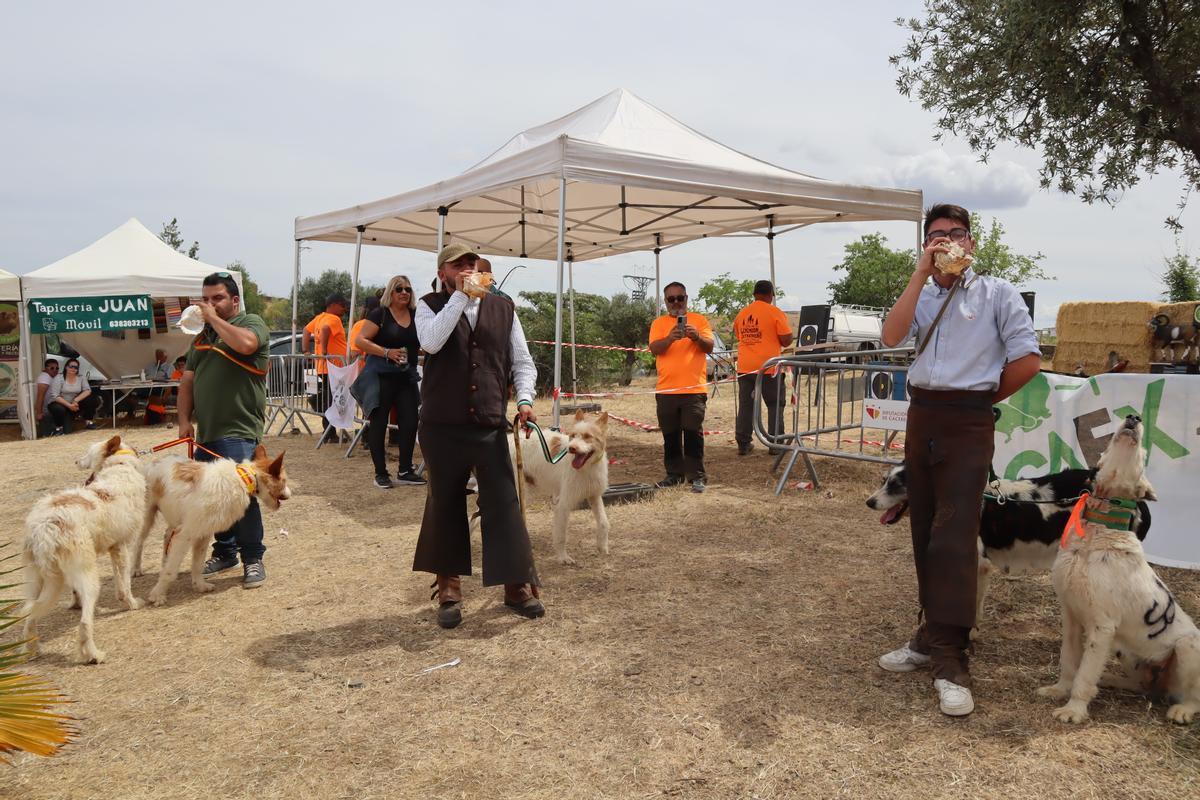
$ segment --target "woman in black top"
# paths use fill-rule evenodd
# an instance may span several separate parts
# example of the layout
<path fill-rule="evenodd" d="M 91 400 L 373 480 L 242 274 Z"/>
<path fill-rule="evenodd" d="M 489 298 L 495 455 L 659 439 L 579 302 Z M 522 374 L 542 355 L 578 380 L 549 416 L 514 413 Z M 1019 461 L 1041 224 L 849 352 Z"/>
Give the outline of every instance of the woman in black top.
<path fill-rule="evenodd" d="M 389 281 L 380 300 L 380 307 L 367 316 L 353 345 L 368 356 L 364 370 L 377 373 L 379 382 L 378 404 L 369 411 L 368 441 L 376 473 L 375 483 L 378 488 L 391 488 L 393 484 L 388 474 L 384 445 L 391 409 L 396 408 L 399 433 L 399 466 L 397 482 L 404 484 L 424 484 L 425 480 L 416 474 L 412 462 L 418 423 L 419 396 L 416 369 L 419 346 L 413 315 L 416 305 L 412 284 L 406 276 L 399 275 Z"/>

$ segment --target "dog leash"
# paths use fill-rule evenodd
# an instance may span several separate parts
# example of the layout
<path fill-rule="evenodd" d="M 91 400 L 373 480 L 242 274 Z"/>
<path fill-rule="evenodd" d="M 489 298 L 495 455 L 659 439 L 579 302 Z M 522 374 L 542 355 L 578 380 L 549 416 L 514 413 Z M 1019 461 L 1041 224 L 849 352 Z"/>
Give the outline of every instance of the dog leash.
<path fill-rule="evenodd" d="M 537 434 L 540 441 L 544 457 L 549 464 L 558 464 L 570 451 L 566 448 L 556 455 L 552 456 L 549 450 L 548 444 L 542 429 L 534 422 L 528 421 L 524 424 L 528 428 L 534 430 Z M 519 417 L 514 419 L 514 431 L 519 430 Z M 517 439 L 518 449 L 518 453 L 520 452 L 519 441 Z"/>
<path fill-rule="evenodd" d="M 198 449 L 212 456 L 217 459 L 224 459 L 226 457 L 207 448 L 197 442 L 191 437 L 182 437 L 152 447 L 150 452 L 156 452 L 186 443 L 188 446 L 188 455 L 189 459 L 194 458 L 194 450 Z"/>

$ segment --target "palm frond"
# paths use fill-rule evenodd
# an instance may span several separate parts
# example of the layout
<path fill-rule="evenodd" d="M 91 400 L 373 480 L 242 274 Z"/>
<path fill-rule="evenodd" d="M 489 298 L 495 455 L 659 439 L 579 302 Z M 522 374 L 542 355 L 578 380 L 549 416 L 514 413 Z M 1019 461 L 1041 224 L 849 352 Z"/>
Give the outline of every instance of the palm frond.
<path fill-rule="evenodd" d="M 28 659 L 23 650 L 24 640 L 0 644 L 0 762 L 11 763 L 8 754 L 22 750 L 40 756 L 53 756 L 64 746 L 74 740 L 78 734 L 74 718 L 57 711 L 71 701 L 46 681 L 16 669 Z M 0 584 L 0 633 L 23 619 L 15 611 L 20 603 L 4 595 L 20 583 Z M 0 564 L 14 558 L 18 553 L 0 554 Z M 18 571 L 18 566 L 0 572 L 0 576 Z M 0 552 L 10 546 L 12 542 L 0 542 Z"/>

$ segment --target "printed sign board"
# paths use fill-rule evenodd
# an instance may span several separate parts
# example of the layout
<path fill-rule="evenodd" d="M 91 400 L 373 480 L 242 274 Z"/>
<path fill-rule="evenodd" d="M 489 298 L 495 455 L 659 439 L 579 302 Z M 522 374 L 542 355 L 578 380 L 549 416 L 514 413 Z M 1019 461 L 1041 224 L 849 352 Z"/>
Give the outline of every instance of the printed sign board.
<path fill-rule="evenodd" d="M 146 295 L 121 295 L 113 296 L 72 298 L 34 299 L 28 301 L 29 324 L 32 333 L 51 333 L 64 334 L 97 331 L 150 328 L 154 327 L 153 310 L 150 297 Z"/>

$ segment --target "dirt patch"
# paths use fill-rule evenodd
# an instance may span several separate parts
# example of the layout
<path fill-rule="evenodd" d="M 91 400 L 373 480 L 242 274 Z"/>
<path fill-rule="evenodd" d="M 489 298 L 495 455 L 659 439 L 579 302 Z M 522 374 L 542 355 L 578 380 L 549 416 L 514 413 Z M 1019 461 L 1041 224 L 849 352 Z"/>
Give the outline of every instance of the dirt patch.
<path fill-rule="evenodd" d="M 1184 797 L 1200 782 L 1200 730 L 1165 723 L 1163 706 L 1107 690 L 1093 703 L 1093 723 L 1073 728 L 1056 723 L 1033 690 L 1053 677 L 1059 641 L 1056 603 L 1046 577 L 995 580 L 974 662 L 978 711 L 965 721 L 941 717 L 926 674 L 890 675 L 876 668 L 874 658 L 906 639 L 916 619 L 907 525 L 882 527 L 862 503 L 885 471 L 878 466 L 818 458 L 821 489 L 773 495 L 772 460 L 762 448 L 738 458 L 729 433 L 707 439 L 709 490 L 703 495 L 671 489 L 646 502 L 610 507 L 612 555 L 596 554 L 587 512 L 573 514 L 568 544 L 579 565 L 564 568 L 551 560 L 549 507 L 535 501 L 529 518 L 549 615 L 540 621 L 523 621 L 504 608 L 500 591 L 464 579 L 466 622 L 449 633 L 436 628 L 428 576 L 410 571 L 425 493 L 419 488 L 374 489 L 369 458 L 298 435 L 268 438 L 271 455 L 283 447 L 295 495 L 278 513 L 265 512 L 268 584 L 255 592 L 240 590 L 240 570 L 216 576 L 214 594 L 196 595 L 186 579 L 174 582 L 167 607 L 118 612 L 107 565 L 95 635 L 110 661 L 87 668 L 69 663 L 77 617 L 64 603 L 43 624 L 43 655 L 34 666 L 72 696 L 83 736 L 58 759 L 19 758 L 0 786 L 0 796 L 27 798 L 253 797 L 257 798 L 600 797 Z M 17 532 L 31 504 L 46 491 L 83 482 L 72 462 L 101 431 L 43 441 L 0 443 L 5 472 L 0 514 L 7 530 Z M 612 482 L 654 481 L 662 476 L 660 435 L 611 423 Z M 1200 610 L 1200 574 L 1160 569 L 1185 609 Z M 652 396 L 602 401 L 620 416 L 653 423 Z M 707 428 L 733 431 L 732 392 L 726 386 L 710 404 Z M 156 579 L 161 523 L 133 589 L 143 598 Z M 174 437 L 171 430 L 141 428 L 127 433 L 139 449 Z"/>

